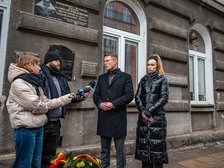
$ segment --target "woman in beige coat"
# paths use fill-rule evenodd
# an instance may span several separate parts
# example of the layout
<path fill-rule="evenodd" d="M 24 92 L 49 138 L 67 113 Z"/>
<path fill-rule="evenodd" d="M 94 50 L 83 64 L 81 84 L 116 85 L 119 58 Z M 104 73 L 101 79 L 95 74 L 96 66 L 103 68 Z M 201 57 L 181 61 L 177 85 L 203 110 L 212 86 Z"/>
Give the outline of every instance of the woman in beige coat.
<path fill-rule="evenodd" d="M 41 87 L 42 81 L 38 76 L 40 69 L 40 58 L 37 53 L 27 52 L 20 53 L 16 64 L 10 64 L 8 74 L 8 80 L 10 81 L 11 85 L 7 102 L 7 107 L 12 128 L 14 129 L 13 137 L 15 144 L 16 153 L 16 157 L 13 168 L 40 168 L 41 164 L 41 159 L 43 140 L 43 126 L 47 120 L 46 113 L 49 109 L 53 109 L 68 104 L 75 98 L 75 94 L 71 93 L 51 100 L 45 96 Z"/>

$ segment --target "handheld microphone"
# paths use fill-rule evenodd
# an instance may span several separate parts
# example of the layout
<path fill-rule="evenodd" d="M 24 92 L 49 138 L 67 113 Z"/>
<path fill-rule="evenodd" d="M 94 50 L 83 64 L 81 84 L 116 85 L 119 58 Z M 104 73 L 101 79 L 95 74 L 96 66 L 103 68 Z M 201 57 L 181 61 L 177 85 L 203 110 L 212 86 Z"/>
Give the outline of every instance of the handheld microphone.
<path fill-rule="evenodd" d="M 95 87 L 95 83 L 96 85 L 95 81 L 90 81 L 88 85 L 83 88 L 78 89 L 77 93 L 75 94 L 78 96 L 82 96 L 86 93 L 88 92 L 92 92 L 94 87 Z"/>

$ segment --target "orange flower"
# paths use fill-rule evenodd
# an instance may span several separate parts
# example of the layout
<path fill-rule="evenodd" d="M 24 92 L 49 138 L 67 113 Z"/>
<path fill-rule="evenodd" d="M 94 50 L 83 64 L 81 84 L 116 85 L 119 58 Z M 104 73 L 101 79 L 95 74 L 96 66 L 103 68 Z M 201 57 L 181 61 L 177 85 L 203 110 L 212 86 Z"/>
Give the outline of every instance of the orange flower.
<path fill-rule="evenodd" d="M 50 168 L 57 168 L 57 167 L 60 163 L 65 164 L 66 163 L 65 158 L 65 154 L 61 152 L 60 152 L 55 159 L 50 161 L 51 165 L 50 163 Z"/>

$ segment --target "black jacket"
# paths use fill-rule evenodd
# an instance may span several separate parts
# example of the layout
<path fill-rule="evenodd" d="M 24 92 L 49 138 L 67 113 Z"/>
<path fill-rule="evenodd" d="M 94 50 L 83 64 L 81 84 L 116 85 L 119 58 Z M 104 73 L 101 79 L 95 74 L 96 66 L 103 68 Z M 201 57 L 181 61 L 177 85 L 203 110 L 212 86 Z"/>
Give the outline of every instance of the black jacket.
<path fill-rule="evenodd" d="M 127 133 L 127 104 L 129 104 L 133 99 L 134 94 L 133 93 L 133 86 L 131 77 L 129 74 L 122 72 L 118 69 L 118 71 L 114 77 L 110 85 L 109 84 L 109 74 L 105 73 L 99 76 L 96 88 L 93 97 L 94 102 L 98 108 L 98 116 L 97 131 L 97 135 L 103 136 L 106 137 L 125 137 Z M 99 108 L 99 106 L 101 102 L 111 102 L 115 108 L 106 112 Z"/>
<path fill-rule="evenodd" d="M 166 78 L 163 76 L 158 76 L 156 72 L 153 74 L 148 74 L 142 78 L 138 86 L 137 92 L 135 97 L 135 101 L 138 109 L 140 113 L 138 118 L 137 127 L 136 147 L 135 158 L 147 162 L 151 162 L 152 160 L 156 163 L 168 163 L 168 158 L 166 150 L 167 150 L 166 143 L 166 128 L 167 124 L 165 116 L 164 106 L 168 101 L 168 95 L 169 97 L 168 88 L 168 84 Z M 146 116 L 151 116 L 157 121 L 151 124 L 147 121 L 142 118 L 141 113 L 142 111 Z"/>
<path fill-rule="evenodd" d="M 42 64 L 41 67 L 42 76 L 43 82 L 44 83 L 43 86 L 44 94 L 50 99 L 57 98 L 66 94 L 71 93 L 68 83 L 65 77 L 59 72 L 53 72 L 53 70 L 52 70 L 44 64 Z M 66 106 L 62 106 L 64 107 L 59 107 L 55 109 L 51 110 L 48 111 L 47 116 L 49 121 L 56 121 L 60 119 L 61 118 L 63 118 L 67 110 Z M 59 95 L 59 94 L 53 80 L 53 75 L 58 80 L 60 87 L 61 91 L 61 95 Z"/>

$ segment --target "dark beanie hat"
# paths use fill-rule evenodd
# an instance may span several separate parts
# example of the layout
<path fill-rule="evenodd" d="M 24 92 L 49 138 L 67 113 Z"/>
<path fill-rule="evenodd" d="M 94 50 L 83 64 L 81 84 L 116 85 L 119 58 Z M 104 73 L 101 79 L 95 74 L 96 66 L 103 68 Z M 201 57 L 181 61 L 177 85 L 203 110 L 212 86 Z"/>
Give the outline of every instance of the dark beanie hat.
<path fill-rule="evenodd" d="M 52 61 L 55 60 L 60 60 L 61 62 L 61 59 L 59 53 L 54 51 L 48 51 L 45 56 L 44 61 L 45 64 L 47 64 L 47 63 Z"/>

